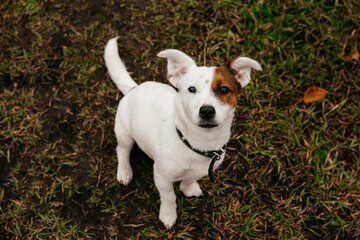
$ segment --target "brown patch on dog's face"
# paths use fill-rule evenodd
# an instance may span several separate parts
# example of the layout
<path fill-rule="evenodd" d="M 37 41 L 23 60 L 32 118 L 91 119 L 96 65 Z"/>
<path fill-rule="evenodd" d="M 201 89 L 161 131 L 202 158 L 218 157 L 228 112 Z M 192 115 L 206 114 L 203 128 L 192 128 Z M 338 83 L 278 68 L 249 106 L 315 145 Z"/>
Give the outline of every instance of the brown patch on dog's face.
<path fill-rule="evenodd" d="M 215 70 L 214 74 L 214 78 L 211 86 L 213 91 L 218 98 L 225 104 L 227 104 L 233 107 L 237 106 L 237 94 L 241 87 L 240 85 L 233 75 L 228 67 L 217 67 Z"/>

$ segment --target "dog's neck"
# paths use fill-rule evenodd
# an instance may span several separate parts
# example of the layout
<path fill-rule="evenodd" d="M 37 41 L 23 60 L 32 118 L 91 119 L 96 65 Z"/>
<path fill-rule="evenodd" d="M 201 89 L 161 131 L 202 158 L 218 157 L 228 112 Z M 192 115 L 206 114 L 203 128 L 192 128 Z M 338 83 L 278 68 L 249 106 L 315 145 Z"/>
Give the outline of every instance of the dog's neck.
<path fill-rule="evenodd" d="M 200 150 L 207 151 L 217 150 L 224 146 L 228 141 L 230 137 L 230 130 L 233 118 L 228 118 L 226 122 L 222 123 L 221 125 L 214 128 L 202 128 L 195 124 L 190 122 L 186 117 L 182 109 L 178 109 L 175 111 L 174 126 L 174 132 L 177 127 L 181 131 L 184 136 L 191 145 L 191 146 Z M 204 142 L 206 143 L 204 146 Z"/>

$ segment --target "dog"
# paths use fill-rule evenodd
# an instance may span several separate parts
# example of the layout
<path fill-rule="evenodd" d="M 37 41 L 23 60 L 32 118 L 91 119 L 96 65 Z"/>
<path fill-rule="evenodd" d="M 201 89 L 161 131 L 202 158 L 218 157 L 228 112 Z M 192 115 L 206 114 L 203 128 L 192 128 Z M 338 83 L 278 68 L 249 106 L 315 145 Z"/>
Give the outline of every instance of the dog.
<path fill-rule="evenodd" d="M 245 57 L 239 57 L 231 61 L 225 66 L 219 67 L 197 66 L 192 58 L 179 50 L 170 49 L 159 52 L 158 57 L 167 59 L 168 79 L 172 86 L 166 84 L 150 81 L 138 85 L 130 76 L 118 53 L 117 38 L 113 38 L 108 41 L 105 48 L 104 55 L 105 63 L 111 78 L 124 96 L 119 103 L 117 110 L 114 129 L 118 143 L 116 149 L 118 161 L 117 181 L 126 186 L 132 180 L 133 174 L 129 159 L 130 152 L 134 142 L 154 161 L 153 170 L 155 184 L 159 192 L 161 201 L 159 214 L 159 218 L 168 230 L 176 222 L 176 197 L 174 192 L 173 183 L 180 181 L 180 189 L 186 197 L 198 196 L 202 195 L 202 191 L 197 181 L 208 174 L 212 178 L 213 169 L 217 169 L 224 159 L 225 153 L 225 147 L 230 137 L 230 131 L 237 102 L 237 95 L 240 89 L 246 86 L 250 81 L 251 69 L 262 71 L 260 64 L 255 60 Z"/>

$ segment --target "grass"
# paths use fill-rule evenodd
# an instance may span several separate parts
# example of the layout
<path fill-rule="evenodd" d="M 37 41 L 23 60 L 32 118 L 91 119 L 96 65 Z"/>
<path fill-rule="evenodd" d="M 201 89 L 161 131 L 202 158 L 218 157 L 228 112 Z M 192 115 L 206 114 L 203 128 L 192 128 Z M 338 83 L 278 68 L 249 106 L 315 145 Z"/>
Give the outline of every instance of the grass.
<path fill-rule="evenodd" d="M 360 127 L 360 99 L 359 60 L 344 61 L 341 56 L 348 54 L 360 44 L 360 4 L 356 1 L 297 1 L 285 3 L 270 1 L 105 1 L 4 1 L 0 5 L 1 16 L 0 111 L 0 235 L 5 239 L 149 239 L 156 238 L 197 239 L 360 239 Z M 199 65 L 222 65 L 231 57 L 248 56 L 261 62 L 264 71 L 253 73 L 251 84 L 241 92 L 225 162 L 216 173 L 216 182 L 212 185 L 206 176 L 200 182 L 205 196 L 198 198 L 186 198 L 180 193 L 176 184 L 178 219 L 172 230 L 166 230 L 158 219 L 159 197 L 152 178 L 152 162 L 136 147 L 131 156 L 134 173 L 133 183 L 125 187 L 116 182 L 116 142 L 113 129 L 116 106 L 121 96 L 106 72 L 102 55 L 107 39 L 120 35 L 119 46 L 122 57 L 137 82 L 150 81 L 166 82 L 166 63 L 156 57 L 156 53 L 165 48 L 177 48 L 193 56 Z M 330 92 L 324 100 L 306 106 L 300 99 L 309 86 L 318 86 Z"/>

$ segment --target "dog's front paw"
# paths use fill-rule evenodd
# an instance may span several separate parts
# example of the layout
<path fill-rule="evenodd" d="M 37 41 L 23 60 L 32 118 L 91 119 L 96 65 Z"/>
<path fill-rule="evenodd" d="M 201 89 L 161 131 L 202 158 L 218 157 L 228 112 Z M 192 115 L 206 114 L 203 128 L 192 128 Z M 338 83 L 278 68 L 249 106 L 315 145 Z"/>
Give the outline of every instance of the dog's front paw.
<path fill-rule="evenodd" d="M 169 229 L 173 226 L 177 218 L 176 211 L 176 205 L 165 205 L 161 204 L 160 209 L 159 218 L 168 230 Z"/>
<path fill-rule="evenodd" d="M 130 166 L 128 167 L 121 167 L 119 166 L 117 170 L 117 181 L 120 183 L 124 185 L 128 185 L 131 182 L 133 174 L 132 170 Z"/>
<path fill-rule="evenodd" d="M 198 183 L 196 181 L 194 182 L 189 184 L 185 182 L 181 182 L 180 186 L 180 190 L 184 193 L 185 196 L 190 197 L 194 197 L 192 196 L 198 197 L 202 195 L 202 191 Z"/>

